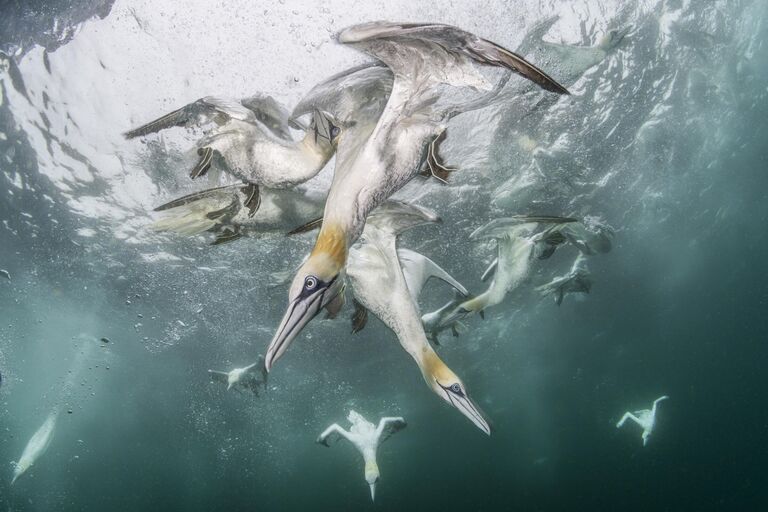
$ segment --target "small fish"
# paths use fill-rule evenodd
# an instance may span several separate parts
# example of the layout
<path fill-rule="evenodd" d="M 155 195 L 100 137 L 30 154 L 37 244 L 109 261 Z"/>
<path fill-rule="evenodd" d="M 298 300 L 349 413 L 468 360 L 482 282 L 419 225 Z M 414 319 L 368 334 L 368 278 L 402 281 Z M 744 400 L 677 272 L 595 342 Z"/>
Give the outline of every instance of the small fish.
<path fill-rule="evenodd" d="M 10 274 L 7 270 L 1 269 L 0 270 L 0 276 L 1 276 L 9 280 L 11 280 L 11 278 Z"/>

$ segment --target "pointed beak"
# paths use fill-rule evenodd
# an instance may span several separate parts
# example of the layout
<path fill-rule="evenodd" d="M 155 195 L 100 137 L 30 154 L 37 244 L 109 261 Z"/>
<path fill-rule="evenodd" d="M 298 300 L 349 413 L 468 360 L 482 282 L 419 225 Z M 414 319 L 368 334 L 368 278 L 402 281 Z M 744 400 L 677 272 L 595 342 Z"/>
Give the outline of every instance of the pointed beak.
<path fill-rule="evenodd" d="M 460 397 L 450 394 L 449 395 L 450 403 L 470 420 L 470 421 L 487 435 L 490 436 L 492 431 L 490 425 L 477 405 L 468 397 Z"/>
<path fill-rule="evenodd" d="M 269 345 L 265 358 L 265 367 L 267 372 L 271 371 L 272 366 L 276 360 L 280 358 L 291 343 L 302 330 L 338 292 L 338 287 L 333 285 L 338 282 L 335 277 L 328 286 L 319 288 L 313 293 L 306 295 L 301 295 L 291 302 L 274 336 Z"/>
<path fill-rule="evenodd" d="M 230 383 L 232 382 L 228 383 L 227 390 L 230 390 L 232 387 L 232 383 Z"/>
<path fill-rule="evenodd" d="M 376 482 L 369 484 L 370 488 L 371 497 L 372 501 L 375 501 L 375 490 Z"/>
<path fill-rule="evenodd" d="M 326 116 L 319 110 L 315 109 L 313 112 L 315 136 L 315 141 L 316 143 L 319 137 L 324 139 L 328 142 L 330 142 L 332 138 L 330 131 L 329 123 Z"/>

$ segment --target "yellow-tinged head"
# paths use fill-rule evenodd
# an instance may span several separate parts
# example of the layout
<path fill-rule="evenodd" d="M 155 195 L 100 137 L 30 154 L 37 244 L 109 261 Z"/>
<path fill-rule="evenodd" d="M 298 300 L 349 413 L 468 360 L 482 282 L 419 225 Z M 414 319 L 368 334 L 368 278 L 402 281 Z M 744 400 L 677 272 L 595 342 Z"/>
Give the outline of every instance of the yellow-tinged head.
<path fill-rule="evenodd" d="M 314 318 L 324 307 L 338 309 L 343 301 L 344 279 L 344 270 L 348 254 L 346 234 L 340 227 L 333 225 L 323 225 L 314 248 L 309 257 L 299 269 L 294 278 L 288 294 L 289 306 L 268 348 L 265 359 L 265 367 L 269 372 L 274 362 L 279 358 L 308 322 Z"/>
<path fill-rule="evenodd" d="M 466 387 L 462 381 L 439 357 L 430 347 L 422 354 L 420 365 L 424 379 L 433 391 L 439 396 L 462 413 L 480 429 L 488 435 L 491 435 L 491 427 L 480 410 L 469 397 Z"/>
<path fill-rule="evenodd" d="M 376 485 L 379 480 L 380 476 L 379 469 L 376 461 L 371 459 L 372 460 L 366 460 L 365 469 L 365 479 L 369 485 L 371 496 L 372 501 L 375 501 L 375 491 Z"/>

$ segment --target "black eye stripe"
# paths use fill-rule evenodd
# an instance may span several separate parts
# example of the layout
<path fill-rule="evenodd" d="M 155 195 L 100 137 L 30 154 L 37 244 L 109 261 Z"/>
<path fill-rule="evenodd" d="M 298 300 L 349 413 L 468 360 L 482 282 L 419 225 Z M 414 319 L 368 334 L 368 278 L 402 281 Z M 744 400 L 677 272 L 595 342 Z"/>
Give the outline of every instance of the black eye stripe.
<path fill-rule="evenodd" d="M 447 386 L 443 386 L 438 380 L 438 384 L 447 394 L 452 393 L 458 396 L 458 397 L 465 398 L 465 395 L 460 385 L 457 383 Z"/>
<path fill-rule="evenodd" d="M 305 283 L 298 298 L 305 298 L 320 291 L 328 288 L 335 282 L 338 277 L 338 275 L 334 277 L 334 278 L 327 282 L 322 281 L 316 277 L 310 275 L 305 279 Z M 310 279 L 314 279 L 315 283 L 314 287 L 307 287 L 307 281 Z"/>

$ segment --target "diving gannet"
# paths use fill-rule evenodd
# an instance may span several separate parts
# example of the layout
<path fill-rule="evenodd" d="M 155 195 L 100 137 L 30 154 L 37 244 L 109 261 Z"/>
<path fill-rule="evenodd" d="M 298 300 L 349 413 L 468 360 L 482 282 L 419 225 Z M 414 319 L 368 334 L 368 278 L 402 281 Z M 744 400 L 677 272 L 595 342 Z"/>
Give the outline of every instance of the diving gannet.
<path fill-rule="evenodd" d="M 495 219 L 475 230 L 470 236 L 471 240 L 494 238 L 497 242 L 497 257 L 485 272 L 482 279 L 486 280 L 493 271 L 493 279 L 485 292 L 460 304 L 453 315 L 449 315 L 445 322 L 452 322 L 474 312 L 480 312 L 489 307 L 500 303 L 508 293 L 519 286 L 528 275 L 532 259 L 538 246 L 544 245 L 544 253 L 548 252 L 550 247 L 555 247 L 558 242 L 562 243 L 562 239 L 553 240 L 549 233 L 552 226 L 560 226 L 576 221 L 570 218 L 545 216 L 526 216 Z M 540 223 L 546 226 L 542 232 L 534 233 Z"/>
<path fill-rule="evenodd" d="M 542 40 L 544 36 L 559 18 L 555 16 L 545 20 L 528 32 L 516 51 L 532 60 L 539 62 L 558 62 L 556 77 L 561 84 L 572 84 L 588 70 L 601 62 L 616 49 L 630 31 L 630 27 L 609 29 L 597 42 L 594 46 L 583 46 L 559 43 L 553 43 Z"/>
<path fill-rule="evenodd" d="M 260 188 L 261 204 L 259 209 L 252 213 L 246 205 L 251 192 L 252 185 L 241 184 L 224 186 L 205 190 L 187 195 L 155 208 L 154 212 L 161 212 L 164 216 L 150 226 L 157 231 L 168 231 L 187 236 L 196 235 L 205 232 L 211 232 L 215 234 L 213 245 L 229 242 L 243 237 L 260 237 L 272 234 L 284 235 L 297 226 L 302 225 L 322 215 L 325 197 L 322 192 L 314 193 L 299 187 L 288 189 L 278 189 Z"/>
<path fill-rule="evenodd" d="M 57 411 L 52 411 L 39 429 L 35 432 L 26 445 L 18 462 L 14 463 L 14 472 L 11 485 L 31 467 L 35 464 L 40 457 L 46 452 L 53 438 L 57 417 Z"/>
<path fill-rule="evenodd" d="M 334 303 L 343 287 L 345 268 L 349 249 L 362 232 L 369 213 L 426 167 L 433 169 L 442 166 L 435 150 L 450 118 L 460 113 L 485 107 L 497 96 L 513 71 L 546 89 L 563 95 L 569 92 L 545 73 L 519 56 L 491 42 L 454 27 L 436 24 L 405 24 L 375 22 L 353 26 L 342 31 L 338 36 L 339 42 L 352 45 L 372 55 L 391 69 L 395 77 L 389 99 L 372 133 L 362 141 L 346 142 L 344 132 L 340 136 L 333 181 L 326 202 L 321 229 L 310 257 L 298 271 L 289 290 L 289 305 L 267 350 L 266 365 L 268 371 L 303 328 L 322 308 Z M 491 91 L 473 100 L 462 102 L 442 98 L 446 85 Z M 505 72 L 495 87 L 475 68 L 476 64 L 504 68 Z"/>
<path fill-rule="evenodd" d="M 267 373 L 264 367 L 264 357 L 260 355 L 257 362 L 242 368 L 236 368 L 228 372 L 213 370 L 208 370 L 209 375 L 216 380 L 227 384 L 227 391 L 233 388 L 238 389 L 242 388 L 249 390 L 258 396 L 258 387 L 263 386 L 266 390 L 267 382 Z"/>
<path fill-rule="evenodd" d="M 586 259 L 583 253 L 579 253 L 568 274 L 562 276 L 556 277 L 548 283 L 537 287 L 536 290 L 544 296 L 552 295 L 558 307 L 562 303 L 564 296 L 569 293 L 589 293 L 591 289 L 592 283 L 586 263 Z"/>
<path fill-rule="evenodd" d="M 287 113 L 280 106 L 272 108 L 276 102 L 268 97 L 246 104 L 208 96 L 125 134 L 127 138 L 145 135 L 170 127 L 211 120 L 220 125 L 197 142 L 197 151 L 200 159 L 191 172 L 193 179 L 206 173 L 216 158 L 226 172 L 251 185 L 249 198 L 246 204 L 252 214 L 259 209 L 260 202 L 260 187 L 277 189 L 293 187 L 308 180 L 318 174 L 336 150 L 336 144 L 341 128 L 329 113 L 314 110 L 311 123 L 301 140 L 295 141 L 289 137 Z M 270 107 L 257 110 L 265 102 Z"/>
<path fill-rule="evenodd" d="M 369 485 L 372 501 L 375 501 L 375 487 L 380 477 L 379 469 L 376 460 L 377 450 L 380 444 L 387 440 L 390 436 L 406 427 L 408 423 L 401 417 L 382 417 L 377 427 L 353 410 L 349 411 L 348 420 L 351 424 L 350 430 L 346 431 L 335 423 L 328 427 L 317 439 L 317 443 L 330 447 L 329 442 L 336 442 L 341 438 L 347 439 L 359 450 L 363 457 L 365 465 L 365 478 Z"/>
<path fill-rule="evenodd" d="M 662 401 L 668 399 L 668 396 L 662 396 L 654 401 L 651 410 L 643 410 L 635 411 L 634 414 L 630 412 L 626 412 L 619 422 L 616 425 L 617 428 L 621 428 L 627 419 L 631 419 L 643 429 L 642 437 L 643 443 L 645 447 L 655 427 L 657 404 Z"/>
<path fill-rule="evenodd" d="M 437 310 L 422 314 L 421 319 L 428 340 L 438 347 L 440 344 L 439 335 L 442 331 L 450 329 L 454 337 L 458 337 L 460 333 L 466 331 L 467 327 L 463 324 L 457 314 L 457 307 L 469 298 L 466 296 L 456 292 L 451 300 Z"/>
<path fill-rule="evenodd" d="M 396 246 L 398 233 L 413 227 L 437 221 L 438 217 L 432 212 L 424 208 L 398 203 L 390 201 L 381 206 L 370 215 L 360 241 L 351 248 L 348 272 L 349 283 L 355 299 L 365 310 L 370 311 L 395 333 L 402 347 L 416 362 L 426 383 L 435 394 L 457 409 L 489 436 L 492 430 L 479 409 L 470 398 L 466 387 L 462 381 L 440 358 L 429 343 L 422 325 L 418 307 L 413 298 L 401 266 Z"/>

